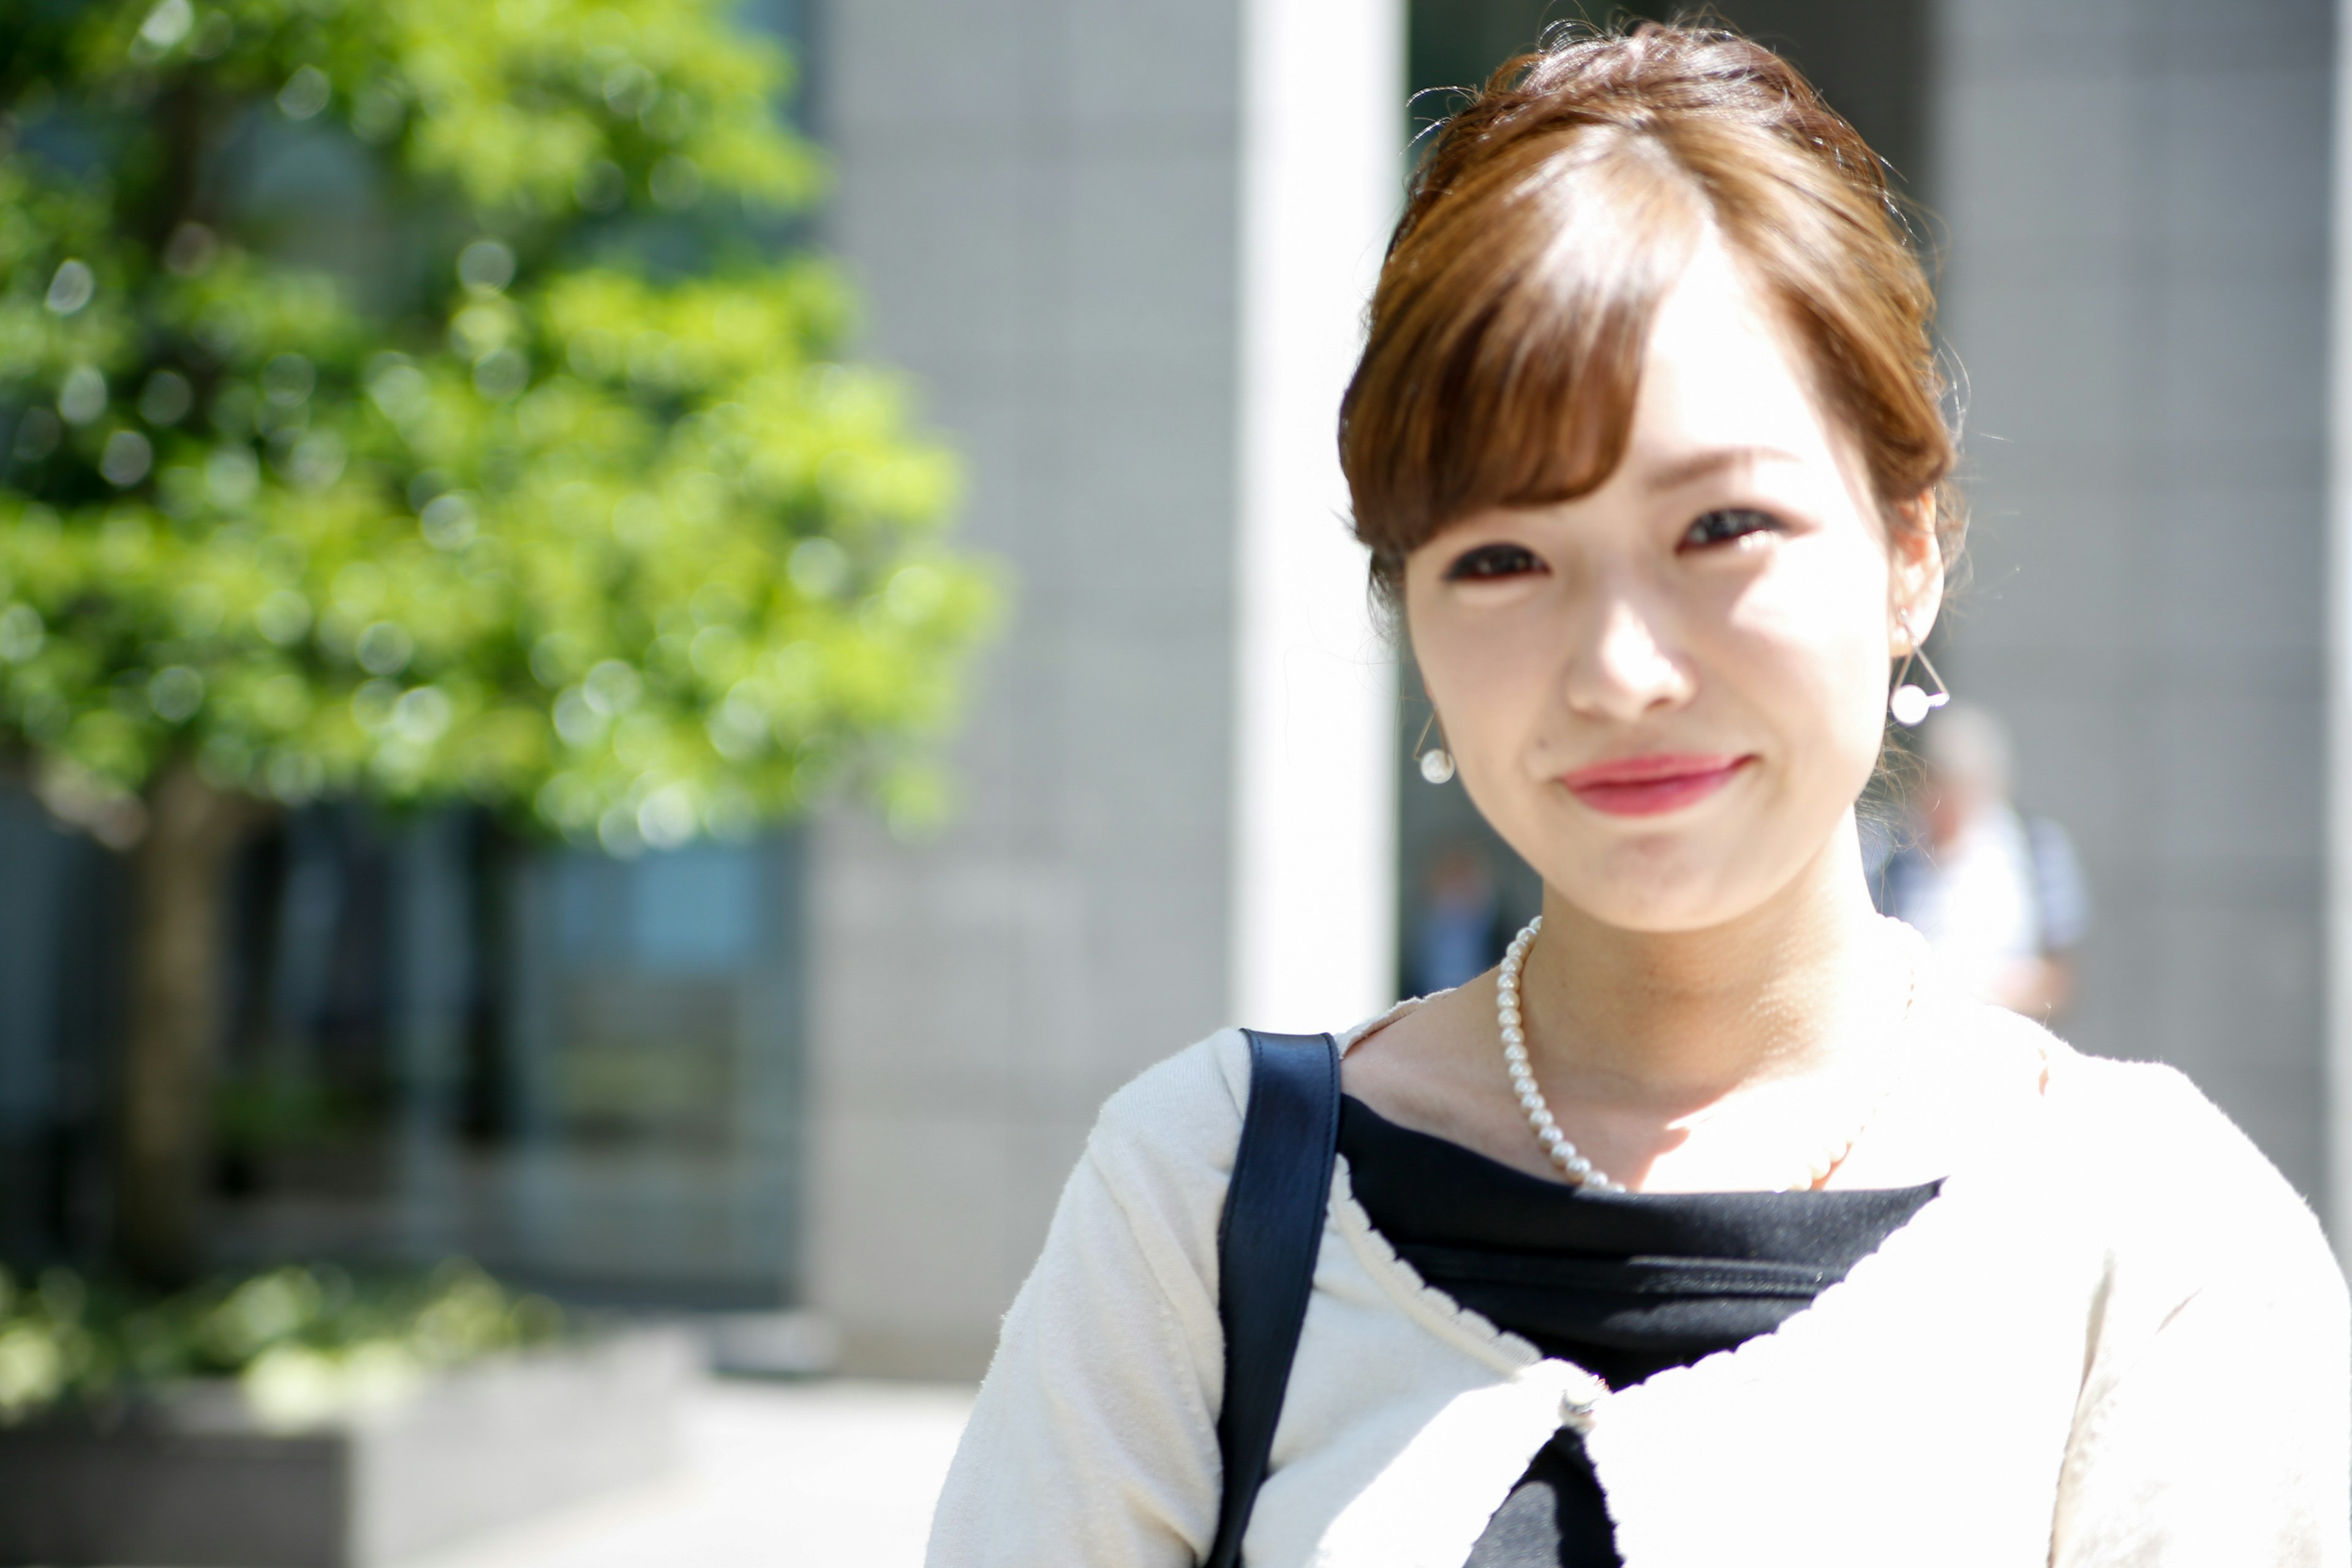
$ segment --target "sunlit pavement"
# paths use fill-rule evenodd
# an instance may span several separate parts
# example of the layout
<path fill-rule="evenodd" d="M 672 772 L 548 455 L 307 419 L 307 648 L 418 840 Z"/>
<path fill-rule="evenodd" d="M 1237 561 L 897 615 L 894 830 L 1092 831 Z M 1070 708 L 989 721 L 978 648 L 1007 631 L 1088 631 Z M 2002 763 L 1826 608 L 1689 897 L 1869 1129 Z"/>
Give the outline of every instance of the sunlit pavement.
<path fill-rule="evenodd" d="M 724 1382 L 698 1386 L 687 1405 L 684 1426 L 685 1464 L 666 1480 L 402 1564 L 400 1568 L 918 1568 L 933 1502 L 972 1401 L 970 1387 L 848 1382 L 780 1384 Z"/>

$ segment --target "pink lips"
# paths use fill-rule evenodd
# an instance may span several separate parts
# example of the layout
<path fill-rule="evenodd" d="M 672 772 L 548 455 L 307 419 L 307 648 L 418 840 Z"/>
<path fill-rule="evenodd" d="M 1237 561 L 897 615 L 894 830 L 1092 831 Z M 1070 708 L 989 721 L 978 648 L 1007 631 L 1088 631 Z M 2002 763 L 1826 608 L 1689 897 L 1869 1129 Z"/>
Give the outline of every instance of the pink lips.
<path fill-rule="evenodd" d="M 1610 815 L 1637 816 L 1664 814 L 1701 800 L 1729 782 L 1754 757 L 1717 753 L 1656 753 L 1596 763 L 1564 774 L 1559 781 L 1585 805 Z"/>

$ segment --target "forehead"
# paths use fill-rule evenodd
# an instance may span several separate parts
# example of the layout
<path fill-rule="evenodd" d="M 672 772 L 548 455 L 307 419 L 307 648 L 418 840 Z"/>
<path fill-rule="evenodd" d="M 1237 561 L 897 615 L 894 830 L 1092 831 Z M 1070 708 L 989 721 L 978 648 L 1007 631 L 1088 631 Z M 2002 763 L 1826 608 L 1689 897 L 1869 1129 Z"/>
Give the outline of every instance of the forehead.
<path fill-rule="evenodd" d="M 1616 477 L 1637 477 L 1643 470 L 1710 449 L 1748 448 L 1779 452 L 1806 466 L 1820 465 L 1846 475 L 1845 445 L 1825 417 L 1802 360 L 1771 310 L 1720 242 L 1711 234 L 1697 246 L 1684 274 L 1660 301 L 1645 352 L 1628 447 Z"/>

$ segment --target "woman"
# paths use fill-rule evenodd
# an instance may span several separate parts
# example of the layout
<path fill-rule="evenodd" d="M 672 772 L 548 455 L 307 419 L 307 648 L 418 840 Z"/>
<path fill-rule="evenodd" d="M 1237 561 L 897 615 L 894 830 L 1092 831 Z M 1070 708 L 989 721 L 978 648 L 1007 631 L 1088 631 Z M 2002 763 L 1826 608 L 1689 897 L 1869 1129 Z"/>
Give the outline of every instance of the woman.
<path fill-rule="evenodd" d="M 2348 1550 L 2345 1287 L 2310 1213 L 2246 1140 L 2173 1071 L 2089 1058 L 1941 980 L 1918 940 L 1871 910 L 1853 811 L 1882 747 L 1891 679 L 1930 629 L 1960 526 L 1924 279 L 1895 219 L 1877 159 L 1781 60 L 1720 31 L 1646 27 L 1570 37 L 1509 68 L 1435 137 L 1387 258 L 1341 426 L 1342 454 L 1377 585 L 1401 610 L 1447 753 L 1486 820 L 1543 875 L 1544 910 L 1496 972 L 1346 1032 L 1337 1159 L 1304 1323 L 1243 1554 L 1251 1565 L 1739 1564 L 2343 1563 Z M 1249 1047 L 1228 1031 L 1156 1067 L 1108 1102 L 1015 1308 L 936 1515 L 933 1564 L 1180 1565 L 1206 1555 L 1220 1513 L 1218 1229 L 1252 1081 Z"/>

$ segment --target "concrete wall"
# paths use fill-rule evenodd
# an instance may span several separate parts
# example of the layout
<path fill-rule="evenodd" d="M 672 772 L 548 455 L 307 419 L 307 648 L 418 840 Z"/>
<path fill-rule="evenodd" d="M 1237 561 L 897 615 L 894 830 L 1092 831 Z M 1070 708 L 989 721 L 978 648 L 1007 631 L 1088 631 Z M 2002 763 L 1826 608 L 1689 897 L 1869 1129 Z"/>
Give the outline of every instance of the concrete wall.
<path fill-rule="evenodd" d="M 2324 1185 L 2325 511 L 2332 10 L 2323 0 L 2241 0 L 2223 9 L 2168 0 L 1941 0 L 1928 196 L 1949 228 L 1942 321 L 1972 384 L 1967 474 L 1975 502 L 1974 578 L 1945 624 L 1953 687 L 2003 714 L 2017 731 L 2021 801 L 2069 826 L 2084 851 L 2098 908 L 2067 1033 L 2086 1050 L 2178 1064 L 2238 1120 L 2307 1195 Z"/>
<path fill-rule="evenodd" d="M 867 290 L 877 353 L 913 371 L 970 462 L 967 537 L 1013 566 L 1020 589 L 1009 635 L 990 661 L 961 752 L 962 816 L 942 843 L 898 847 L 863 818 L 837 820 L 822 844 L 815 879 L 814 1298 L 848 1325 L 855 1364 L 964 1372 L 982 1363 L 1001 1310 L 1034 1256 L 1051 1205 L 1101 1098 L 1136 1069 L 1222 1023 L 1225 1002 L 1235 286 L 1237 34 L 1231 5 L 1071 6 L 1031 1 L 856 0 L 827 14 L 825 128 L 842 174 L 831 236 Z"/>
<path fill-rule="evenodd" d="M 1223 1023 L 1227 996 L 1237 286 L 1239 22 L 1231 0 L 1069 5 L 1055 0 L 852 0 L 824 16 L 825 133 L 840 166 L 830 237 L 866 290 L 875 353 L 910 370 L 970 464 L 966 539 L 1005 558 L 1019 578 L 1011 629 L 988 663 L 960 757 L 962 816 L 941 842 L 900 847 L 861 817 L 835 821 L 822 837 L 814 879 L 813 1300 L 845 1323 L 854 1366 L 963 1373 L 983 1365 L 999 1315 L 1035 1255 L 1052 1204 L 1102 1097 L 1139 1068 Z"/>
<path fill-rule="evenodd" d="M 839 817 L 821 834 L 813 884 L 812 1303 L 838 1320 L 854 1368 L 966 1374 L 981 1368 L 1100 1100 L 1137 1071 L 1245 1012 L 1265 1026 L 1339 1027 L 1391 1000 L 1393 660 L 1370 634 L 1361 552 L 1347 538 L 1332 433 L 1359 318 L 1400 184 L 1402 16 L 1397 0 L 844 0 L 817 17 L 822 133 L 841 168 L 829 236 L 867 291 L 874 352 L 912 371 L 971 464 L 967 537 L 1008 563 L 1019 584 L 1008 637 L 988 663 L 961 761 L 965 810 L 941 841 L 894 846 L 863 817 Z"/>

